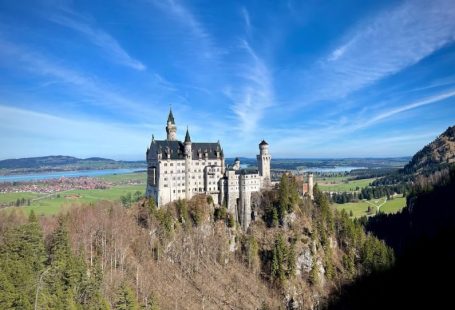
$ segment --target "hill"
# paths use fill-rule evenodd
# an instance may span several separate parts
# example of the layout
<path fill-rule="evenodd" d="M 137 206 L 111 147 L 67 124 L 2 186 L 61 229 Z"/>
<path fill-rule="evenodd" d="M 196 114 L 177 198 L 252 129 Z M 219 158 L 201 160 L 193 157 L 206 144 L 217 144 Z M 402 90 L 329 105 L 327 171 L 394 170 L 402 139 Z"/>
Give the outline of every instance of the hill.
<path fill-rule="evenodd" d="M 441 178 L 437 183 L 409 195 L 407 207 L 397 214 L 391 215 L 378 215 L 369 219 L 366 225 L 367 230 L 384 240 L 389 245 L 394 248 L 397 254 L 396 263 L 392 268 L 381 272 L 377 272 L 365 277 L 342 289 L 340 298 L 331 304 L 331 309 L 425 309 L 430 303 L 432 308 L 445 308 L 447 304 L 452 303 L 452 294 L 451 286 L 444 283 L 452 281 L 455 276 L 455 269 L 453 263 L 455 259 L 455 252 L 452 245 L 455 238 L 455 209 L 453 203 L 455 199 L 455 167 L 450 172 Z"/>
<path fill-rule="evenodd" d="M 345 212 L 334 212 L 329 206 L 326 197 L 316 187 L 314 204 L 308 197 L 299 199 L 294 178 L 286 176 L 281 180 L 281 188 L 263 192 L 255 198 L 255 220 L 245 233 L 223 206 L 215 206 L 208 197 L 201 195 L 157 209 L 152 201 L 144 199 L 128 208 L 108 202 L 71 208 L 59 217 L 41 217 L 38 221 L 32 213 L 29 220 L 13 212 L 7 217 L 0 218 L 0 308 L 32 308 L 36 304 L 38 308 L 61 309 L 67 306 L 77 309 L 159 309 L 301 309 L 313 309 L 325 303 L 340 284 L 352 282 L 356 277 L 387 268 L 393 261 L 393 252 L 378 239 L 365 233 L 360 224 L 351 221 Z"/>
<path fill-rule="evenodd" d="M 110 159 L 94 157 L 84 159 L 68 156 L 56 155 L 58 156 L 50 156 L 12 159 L 0 160 L 0 175 L 36 172 L 58 171 L 81 170 L 105 169 L 128 168 L 141 168 L 145 167 L 145 162 L 141 161 L 117 161 Z"/>
<path fill-rule="evenodd" d="M 415 154 L 410 162 L 400 173 L 409 179 L 399 178 L 395 175 L 382 179 L 380 182 L 398 180 L 407 184 L 407 206 L 401 211 L 395 214 L 381 214 L 365 219 L 365 229 L 384 241 L 396 251 L 396 262 L 391 268 L 370 274 L 341 289 L 339 298 L 330 303 L 330 309 L 422 309 L 431 304 L 433 308 L 443 308 L 451 302 L 451 289 L 444 284 L 455 278 L 455 252 L 452 246 L 455 235 L 455 210 L 454 206 L 455 196 L 455 127 L 450 127 L 431 143 Z"/>
<path fill-rule="evenodd" d="M 403 168 L 403 172 L 408 174 L 413 173 L 419 173 L 433 170 L 442 165 L 446 165 L 455 162 L 455 126 L 450 127 L 432 142 L 414 155 L 409 163 Z"/>
<path fill-rule="evenodd" d="M 403 168 L 398 170 L 378 179 L 371 184 L 376 187 L 387 186 L 396 186 L 401 187 L 401 192 L 407 192 L 412 184 L 416 181 L 419 176 L 430 176 L 435 172 L 443 170 L 455 163 L 455 126 L 450 127 L 433 141 L 424 147 L 414 155 L 408 163 Z"/>

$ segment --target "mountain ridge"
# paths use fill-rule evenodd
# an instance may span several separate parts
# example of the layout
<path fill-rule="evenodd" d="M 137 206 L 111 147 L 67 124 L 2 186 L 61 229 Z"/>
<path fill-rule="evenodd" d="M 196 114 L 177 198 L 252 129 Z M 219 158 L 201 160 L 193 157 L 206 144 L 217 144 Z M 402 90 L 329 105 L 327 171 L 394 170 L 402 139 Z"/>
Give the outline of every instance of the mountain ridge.
<path fill-rule="evenodd" d="M 142 163 L 142 161 L 126 161 L 122 160 L 118 161 L 111 159 L 99 157 L 79 158 L 71 156 L 63 155 L 50 155 L 48 156 L 33 157 L 23 158 L 14 158 L 10 159 L 0 160 L 0 169 L 10 169 L 29 168 L 52 167 L 56 167 L 60 166 L 69 165 L 89 163 L 109 163 L 113 164 L 116 163 L 120 164 L 129 163 L 127 164 L 136 163 Z"/>
<path fill-rule="evenodd" d="M 431 170 L 437 167 L 437 166 L 455 163 L 455 126 L 449 127 L 433 141 L 424 147 L 414 155 L 409 163 L 403 168 L 403 172 L 408 174 L 413 173 L 419 173 Z"/>

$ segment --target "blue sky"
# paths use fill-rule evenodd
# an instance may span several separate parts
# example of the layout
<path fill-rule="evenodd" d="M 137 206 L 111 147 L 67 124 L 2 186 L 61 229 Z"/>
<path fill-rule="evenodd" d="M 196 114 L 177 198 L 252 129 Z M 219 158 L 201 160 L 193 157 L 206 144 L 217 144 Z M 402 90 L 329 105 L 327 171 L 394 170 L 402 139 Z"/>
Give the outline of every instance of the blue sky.
<path fill-rule="evenodd" d="M 156 0 L 130 1 L 32 1 L 28 2 L 0 0 L 0 159 L 58 154 L 82 157 L 98 156 L 130 160 L 143 159 L 153 133 L 157 139 L 165 139 L 165 122 L 171 104 L 181 140 L 188 125 L 193 141 L 220 141 L 227 156 L 255 156 L 261 139 L 269 141 L 273 157 L 371 157 L 412 155 L 455 122 L 455 3 L 450 0 L 418 1 L 213 1 Z"/>

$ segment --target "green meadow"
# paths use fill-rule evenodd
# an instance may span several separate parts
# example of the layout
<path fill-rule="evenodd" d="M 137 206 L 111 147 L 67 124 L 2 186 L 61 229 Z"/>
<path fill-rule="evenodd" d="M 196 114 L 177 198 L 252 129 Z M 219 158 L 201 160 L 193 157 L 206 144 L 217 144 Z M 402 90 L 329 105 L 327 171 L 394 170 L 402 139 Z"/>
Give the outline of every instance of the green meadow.
<path fill-rule="evenodd" d="M 372 206 L 371 207 L 373 211 L 372 214 L 375 214 L 376 208 L 365 201 L 354 202 L 356 203 L 334 204 L 331 206 L 340 211 L 344 209 L 348 214 L 352 211 L 354 217 L 356 218 L 368 215 L 368 206 Z M 402 197 L 396 197 L 388 201 L 380 207 L 380 211 L 388 214 L 395 213 L 399 211 L 406 206 L 406 198 Z M 375 199 L 368 202 L 374 205 L 378 205 L 385 199 L 383 198 L 379 199 Z"/>
<path fill-rule="evenodd" d="M 97 178 L 108 182 L 117 183 L 124 183 L 130 181 L 141 182 L 145 185 L 147 176 L 146 172 L 135 172 L 137 173 L 118 174 L 106 175 L 97 177 Z"/>
<path fill-rule="evenodd" d="M 355 180 L 350 180 L 345 177 L 332 177 L 330 178 L 320 179 L 316 181 L 321 190 L 325 191 L 338 192 L 343 192 L 356 191 L 358 187 L 360 189 L 369 186 L 371 182 L 375 181 L 375 178 Z"/>
<path fill-rule="evenodd" d="M 128 174 L 108 175 L 99 177 L 99 178 L 114 184 L 114 186 L 107 189 L 79 190 L 72 190 L 53 193 L 49 194 L 26 192 L 16 193 L 0 193 L 0 204 L 7 204 L 14 203 L 18 200 L 25 199 L 27 204 L 19 207 L 9 207 L 3 208 L 0 212 L 7 212 L 15 209 L 19 209 L 28 213 L 33 209 L 37 215 L 50 215 L 55 214 L 62 210 L 70 207 L 76 205 L 86 204 L 104 200 L 113 201 L 120 201 L 120 197 L 131 193 L 131 195 L 138 191 L 144 193 L 145 189 L 146 177 L 146 173 L 132 173 Z M 131 181 L 141 184 L 124 184 Z M 30 206 L 27 205 L 30 198 Z"/>

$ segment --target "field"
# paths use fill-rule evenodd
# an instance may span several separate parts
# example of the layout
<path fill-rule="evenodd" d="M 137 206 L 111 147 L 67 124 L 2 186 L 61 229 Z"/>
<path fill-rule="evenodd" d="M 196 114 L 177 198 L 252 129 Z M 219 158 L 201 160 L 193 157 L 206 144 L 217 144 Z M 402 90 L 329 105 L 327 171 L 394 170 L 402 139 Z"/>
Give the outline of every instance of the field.
<path fill-rule="evenodd" d="M 121 183 L 130 182 L 128 181 L 140 182 L 144 184 L 146 183 L 147 174 L 144 172 L 140 172 L 136 173 L 118 174 L 116 174 L 107 175 L 96 177 L 100 179 L 110 182 L 119 184 Z"/>
<path fill-rule="evenodd" d="M 321 190 L 325 191 L 336 192 L 343 192 L 356 191 L 358 187 L 360 189 L 369 186 L 369 184 L 375 180 L 375 178 L 355 180 L 350 180 L 346 177 L 327 177 L 325 178 L 317 179 L 316 181 Z"/>
<path fill-rule="evenodd" d="M 0 194 L 0 203 L 5 203 L 16 202 L 16 200 L 24 198 L 26 200 L 30 199 L 30 206 L 27 205 L 19 207 L 8 207 L 1 210 L 7 211 L 15 209 L 20 209 L 29 212 L 33 209 L 37 215 L 50 215 L 58 213 L 63 208 L 67 208 L 76 205 L 104 200 L 116 201 L 120 201 L 120 197 L 130 193 L 133 195 L 137 190 L 144 194 L 146 173 L 132 173 L 131 174 L 115 175 L 110 175 L 99 177 L 100 178 L 113 183 L 113 187 L 106 189 L 80 190 L 73 190 L 58 192 L 51 194 L 31 193 L 27 192 L 19 193 L 4 193 Z M 136 184 L 127 184 L 131 182 Z"/>
<path fill-rule="evenodd" d="M 363 216 L 368 215 L 368 206 L 371 206 L 365 201 L 361 201 L 354 203 L 336 204 L 332 204 L 333 207 L 340 211 L 343 209 L 349 214 L 351 210 L 355 218 Z M 396 197 L 388 201 L 380 207 L 380 211 L 386 213 L 395 213 L 401 210 L 406 204 L 406 198 L 400 197 Z M 385 198 L 381 198 L 383 199 L 371 200 L 370 203 L 374 205 L 379 205 Z M 373 215 L 376 208 L 372 206 L 373 211 Z"/>

